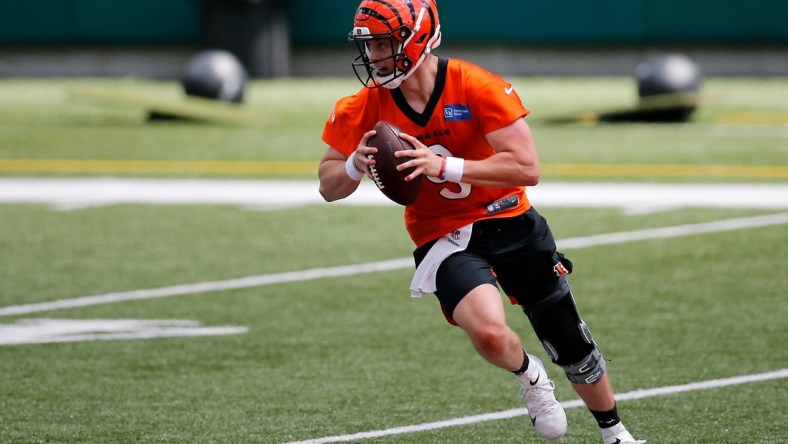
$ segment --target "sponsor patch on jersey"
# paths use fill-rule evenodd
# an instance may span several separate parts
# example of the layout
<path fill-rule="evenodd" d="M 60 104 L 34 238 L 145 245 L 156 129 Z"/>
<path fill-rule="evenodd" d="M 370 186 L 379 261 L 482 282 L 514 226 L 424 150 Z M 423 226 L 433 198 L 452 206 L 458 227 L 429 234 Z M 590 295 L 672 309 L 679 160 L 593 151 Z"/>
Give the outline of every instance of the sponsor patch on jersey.
<path fill-rule="evenodd" d="M 444 121 L 457 121 L 470 120 L 472 117 L 470 109 L 468 105 L 446 105 L 444 108 Z"/>

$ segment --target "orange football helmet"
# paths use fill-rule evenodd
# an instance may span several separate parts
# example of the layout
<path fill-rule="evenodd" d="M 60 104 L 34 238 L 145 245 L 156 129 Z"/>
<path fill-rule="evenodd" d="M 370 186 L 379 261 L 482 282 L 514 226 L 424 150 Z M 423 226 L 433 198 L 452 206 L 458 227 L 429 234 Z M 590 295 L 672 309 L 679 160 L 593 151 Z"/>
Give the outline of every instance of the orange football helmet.
<path fill-rule="evenodd" d="M 355 72 L 361 83 L 370 88 L 381 87 L 396 88 L 418 67 L 429 53 L 440 44 L 441 38 L 439 19 L 435 0 L 365 0 L 360 3 L 355 16 L 354 27 L 349 34 L 349 40 L 356 41 L 360 54 L 352 64 Z M 391 56 L 382 60 L 371 60 L 370 43 L 380 39 L 388 39 L 392 50 Z M 376 66 L 389 59 L 393 60 L 393 72 L 383 75 Z"/>

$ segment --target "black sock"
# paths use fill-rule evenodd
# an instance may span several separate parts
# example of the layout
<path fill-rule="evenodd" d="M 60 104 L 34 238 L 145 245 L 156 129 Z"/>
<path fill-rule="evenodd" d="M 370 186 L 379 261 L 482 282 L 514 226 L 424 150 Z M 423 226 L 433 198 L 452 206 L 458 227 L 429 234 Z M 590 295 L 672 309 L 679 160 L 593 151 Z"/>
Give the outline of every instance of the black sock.
<path fill-rule="evenodd" d="M 589 410 L 595 418 L 600 428 L 608 428 L 613 426 L 621 422 L 617 411 L 617 407 L 615 404 L 612 410 L 606 411 L 601 412 Z"/>
<path fill-rule="evenodd" d="M 530 363 L 530 361 L 527 354 L 526 353 L 524 349 L 523 351 L 524 359 L 522 367 L 518 370 L 512 372 L 517 376 L 521 375 L 525 373 Z"/>

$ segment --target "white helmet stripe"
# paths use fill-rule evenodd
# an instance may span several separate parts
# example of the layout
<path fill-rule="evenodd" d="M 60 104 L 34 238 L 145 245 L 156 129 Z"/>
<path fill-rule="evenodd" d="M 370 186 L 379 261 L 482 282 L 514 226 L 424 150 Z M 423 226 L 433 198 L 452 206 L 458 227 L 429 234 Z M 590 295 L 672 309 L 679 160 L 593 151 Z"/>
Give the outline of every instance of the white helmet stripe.
<path fill-rule="evenodd" d="M 419 15 L 415 23 L 413 28 L 414 34 L 419 32 L 419 31 L 421 27 L 422 21 L 426 12 L 426 8 L 421 8 L 419 12 Z"/>

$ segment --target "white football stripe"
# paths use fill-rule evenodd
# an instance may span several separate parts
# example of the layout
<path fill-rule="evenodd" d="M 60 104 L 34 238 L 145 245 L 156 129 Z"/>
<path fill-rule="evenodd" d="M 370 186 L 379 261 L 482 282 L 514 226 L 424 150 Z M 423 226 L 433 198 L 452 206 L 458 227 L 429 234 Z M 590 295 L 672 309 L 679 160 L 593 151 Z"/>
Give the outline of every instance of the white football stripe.
<path fill-rule="evenodd" d="M 507 419 L 527 415 L 527 409 L 522 408 L 470 416 L 435 422 L 344 435 L 325 437 L 286 443 L 290 444 L 319 444 L 354 441 L 408 433 L 420 432 L 496 420 Z M 698 382 L 688 384 L 662 387 L 645 390 L 639 390 L 615 395 L 617 401 L 639 399 L 729 386 L 784 378 L 788 377 L 788 369 L 783 369 L 771 372 Z M 585 405 L 580 399 L 560 403 L 564 409 L 578 408 Z"/>
<path fill-rule="evenodd" d="M 201 293 L 263 286 L 282 283 L 306 281 L 310 280 L 392 270 L 413 266 L 413 259 L 398 259 L 364 264 L 334 267 L 247 277 L 227 280 L 206 282 L 124 292 L 119 292 L 25 305 L 0 307 L 0 316 L 9 316 L 69 308 L 80 307 L 134 300 L 142 300 Z"/>
<path fill-rule="evenodd" d="M 208 292 L 255 287 L 283 283 L 305 281 L 326 278 L 347 276 L 414 267 L 412 257 L 354 265 L 350 265 L 273 274 L 218 281 L 112 293 L 24 305 L 0 307 L 0 316 L 10 316 L 68 308 L 89 306 L 108 303 L 159 298 Z M 650 239 L 675 237 L 784 224 L 788 222 L 788 212 L 771 215 L 731 219 L 712 222 L 614 233 L 566 239 L 557 241 L 558 246 L 565 250 L 571 247 L 575 249 L 603 245 L 609 245 Z M 408 293 L 405 287 L 402 293 Z"/>
<path fill-rule="evenodd" d="M 144 204 L 175 205 L 180 204 L 237 205 L 253 209 L 271 209 L 318 204 L 328 205 L 318 193 L 318 183 L 313 181 L 158 179 L 80 178 L 71 179 L 55 178 L 0 178 L 0 203 L 39 203 L 65 210 L 119 204 Z M 618 208 L 637 213 L 687 207 L 712 208 L 788 209 L 788 183 L 719 183 L 715 184 L 671 183 L 641 183 L 548 182 L 527 189 L 529 198 L 536 207 L 603 207 Z M 396 205 L 384 197 L 371 181 L 365 180 L 352 196 L 329 205 Z"/>

